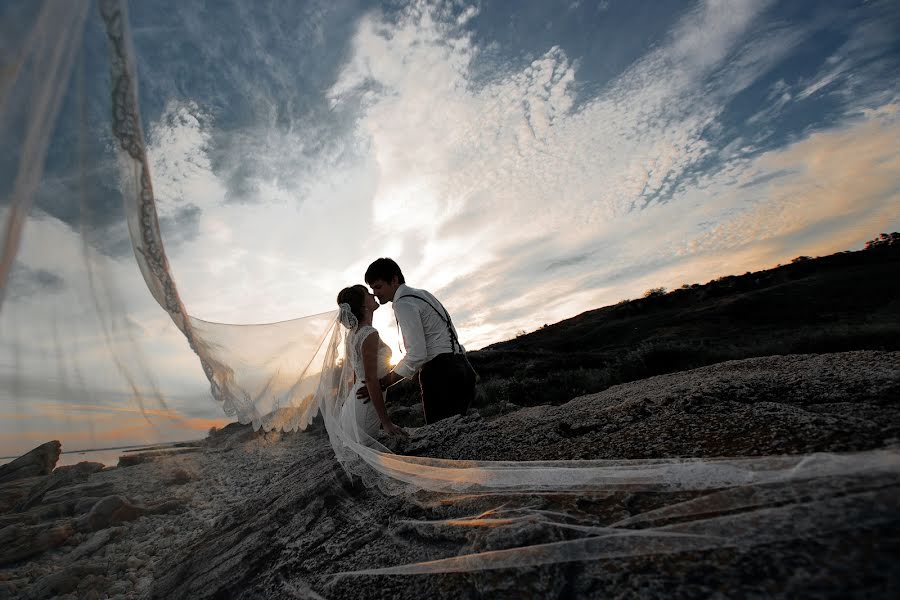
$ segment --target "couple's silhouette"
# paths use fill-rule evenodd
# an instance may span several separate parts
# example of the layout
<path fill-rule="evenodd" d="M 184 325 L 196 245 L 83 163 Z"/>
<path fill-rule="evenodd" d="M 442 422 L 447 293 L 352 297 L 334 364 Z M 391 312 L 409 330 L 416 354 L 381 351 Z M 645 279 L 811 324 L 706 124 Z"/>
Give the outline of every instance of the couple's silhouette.
<path fill-rule="evenodd" d="M 376 435 L 380 426 L 390 435 L 406 435 L 405 431 L 392 422 L 385 407 L 385 392 L 391 386 L 404 379 L 414 379 L 418 382 L 425 423 L 431 423 L 450 416 L 465 414 L 474 397 L 476 375 L 469 363 L 448 311 L 438 299 L 428 291 L 408 286 L 399 265 L 390 258 L 379 258 L 370 265 L 365 274 L 365 280 L 372 292 L 361 284 L 344 288 L 337 296 L 341 324 L 349 330 L 345 351 L 355 380 L 352 390 L 343 400 L 340 415 L 341 426 L 355 439 Z M 390 347 L 382 341 L 372 322 L 374 311 L 388 302 L 392 303 L 406 354 L 392 369 Z"/>

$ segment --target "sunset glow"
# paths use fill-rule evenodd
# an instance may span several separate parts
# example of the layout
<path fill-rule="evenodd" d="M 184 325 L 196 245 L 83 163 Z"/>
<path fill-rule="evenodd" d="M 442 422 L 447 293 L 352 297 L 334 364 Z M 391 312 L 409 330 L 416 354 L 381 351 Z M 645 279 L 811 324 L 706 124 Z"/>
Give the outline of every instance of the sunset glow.
<path fill-rule="evenodd" d="M 773 3 L 753 0 L 744 2 L 686 1 L 639 10 L 625 2 L 538 3 L 535 7 L 414 1 L 376 7 L 343 1 L 317 7 L 224 7 L 212 14 L 195 4 L 132 3 L 130 18 L 140 80 L 140 104 L 165 245 L 182 300 L 191 315 L 208 321 L 241 324 L 279 322 L 334 310 L 337 290 L 362 281 L 367 264 L 384 255 L 397 260 L 411 285 L 432 291 L 449 307 L 462 342 L 470 351 L 660 286 L 670 288 L 787 263 L 794 257 L 857 249 L 880 232 L 900 230 L 900 67 L 896 39 L 896 2 Z M 84 31 L 84 79 L 73 76 L 0 315 L 0 456 L 19 453 L 53 438 L 69 449 L 199 437 L 229 420 L 209 397 L 209 383 L 184 338 L 146 291 L 125 229 L 110 136 L 107 53 L 93 12 Z M 374 324 L 393 351 L 392 365 L 403 357 L 390 304 L 376 311 Z M 303 369 L 279 354 L 281 383 Z M 15 180 L 12 157 L 0 163 L 5 182 Z M 21 146 L 15 131 L 3 131 L 5 148 Z M 80 186 L 85 187 L 89 216 L 80 213 Z M 87 89 L 83 114 L 76 101 L 77 89 Z M 84 132 L 83 157 L 70 153 Z"/>

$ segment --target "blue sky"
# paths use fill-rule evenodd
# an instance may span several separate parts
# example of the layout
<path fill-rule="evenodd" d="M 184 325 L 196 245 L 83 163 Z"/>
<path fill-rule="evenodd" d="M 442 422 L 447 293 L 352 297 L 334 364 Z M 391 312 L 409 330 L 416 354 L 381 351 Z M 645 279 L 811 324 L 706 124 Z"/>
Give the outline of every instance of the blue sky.
<path fill-rule="evenodd" d="M 858 247 L 880 232 L 900 229 L 900 118 L 898 98 L 900 8 L 896 2 L 634 1 L 603 0 L 590 2 L 135 2 L 129 7 L 143 121 L 168 255 L 188 311 L 205 320 L 242 323 L 271 322 L 329 310 L 340 287 L 361 281 L 367 263 L 382 255 L 396 258 L 411 284 L 432 290 L 450 307 L 464 343 L 472 349 L 661 286 L 672 287 L 773 266 L 802 254 L 817 255 Z M 141 365 L 147 403 L 181 420 L 186 430 L 159 423 L 139 435 L 180 437 L 220 416 L 193 355 L 141 285 L 125 230 L 110 135 L 106 41 L 95 7 L 91 7 L 71 80 L 0 323 L 8 334 L 0 363 L 29 397 L 58 403 L 37 416 L 23 397 L 0 399 L 12 417 L 0 447 L 24 447 L 81 427 L 54 418 L 77 404 L 97 406 L 84 421 L 102 431 L 100 416 L 134 408 L 132 393 L 96 375 L 110 370 L 91 355 L 54 376 L 54 391 L 39 385 L 41 357 L 99 345 L 97 331 L 63 330 L 80 317 L 71 298 L 88 296 L 81 256 L 87 251 L 113 292 L 102 301 L 122 315 L 112 344 Z M 2 10 L 6 49 L 21 43 L 36 17 L 33 3 L 11 2 Z M 75 371 L 110 393 L 91 403 L 64 383 Z M 16 152 L 0 158 L 4 199 L 19 162 Z M 24 332 L 52 326 L 59 341 L 43 348 Z M 2 131 L 5 147 L 17 147 L 21 133 L 9 118 Z M 389 308 L 375 322 L 396 348 Z M 90 250 L 84 251 L 76 229 L 85 218 Z M 75 189 L 86 189 L 87 215 L 80 208 Z"/>

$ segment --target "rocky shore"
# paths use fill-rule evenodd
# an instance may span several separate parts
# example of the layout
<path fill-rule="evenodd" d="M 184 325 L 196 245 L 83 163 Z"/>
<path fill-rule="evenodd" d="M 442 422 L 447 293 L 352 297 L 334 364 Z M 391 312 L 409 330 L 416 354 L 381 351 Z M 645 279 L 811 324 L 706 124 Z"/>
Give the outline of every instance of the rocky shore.
<path fill-rule="evenodd" d="M 452 527 L 445 523 L 503 506 L 564 510 L 600 527 L 659 506 L 658 493 L 622 491 L 592 496 L 450 497 L 424 493 L 390 497 L 349 478 L 335 460 L 326 435 L 320 427 L 296 434 L 261 434 L 234 424 L 210 436 L 202 445 L 179 452 L 131 456 L 116 469 L 89 462 L 55 469 L 60 443 L 48 442 L 0 469 L 0 598 L 383 598 L 748 597 L 896 597 L 900 592 L 900 475 L 893 473 L 867 485 L 889 500 L 866 508 L 866 514 L 878 513 L 877 527 L 850 516 L 815 535 L 738 546 L 476 572 L 410 576 L 340 576 L 347 571 L 399 565 L 566 539 L 566 533 L 539 520 L 512 520 L 502 527 Z M 622 385 L 557 406 L 503 407 L 501 416 L 485 419 L 476 413 L 414 430 L 410 439 L 392 443 L 398 453 L 451 458 L 509 460 L 742 456 L 871 450 L 900 445 L 900 352 L 851 352 L 834 354 L 779 356 L 733 361 Z"/>

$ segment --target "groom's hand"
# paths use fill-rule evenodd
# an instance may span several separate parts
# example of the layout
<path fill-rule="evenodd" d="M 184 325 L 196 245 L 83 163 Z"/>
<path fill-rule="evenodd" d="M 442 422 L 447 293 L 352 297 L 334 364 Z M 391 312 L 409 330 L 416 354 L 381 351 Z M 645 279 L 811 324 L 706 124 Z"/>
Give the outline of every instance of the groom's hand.
<path fill-rule="evenodd" d="M 385 377 L 379 379 L 379 384 L 382 391 L 386 390 L 389 387 L 403 378 L 399 376 L 391 370 Z M 357 392 L 357 399 L 368 399 L 369 397 L 367 386 L 363 385 Z"/>
<path fill-rule="evenodd" d="M 383 391 L 401 380 L 403 378 L 397 375 L 392 369 L 388 374 L 379 380 L 380 386 Z"/>

